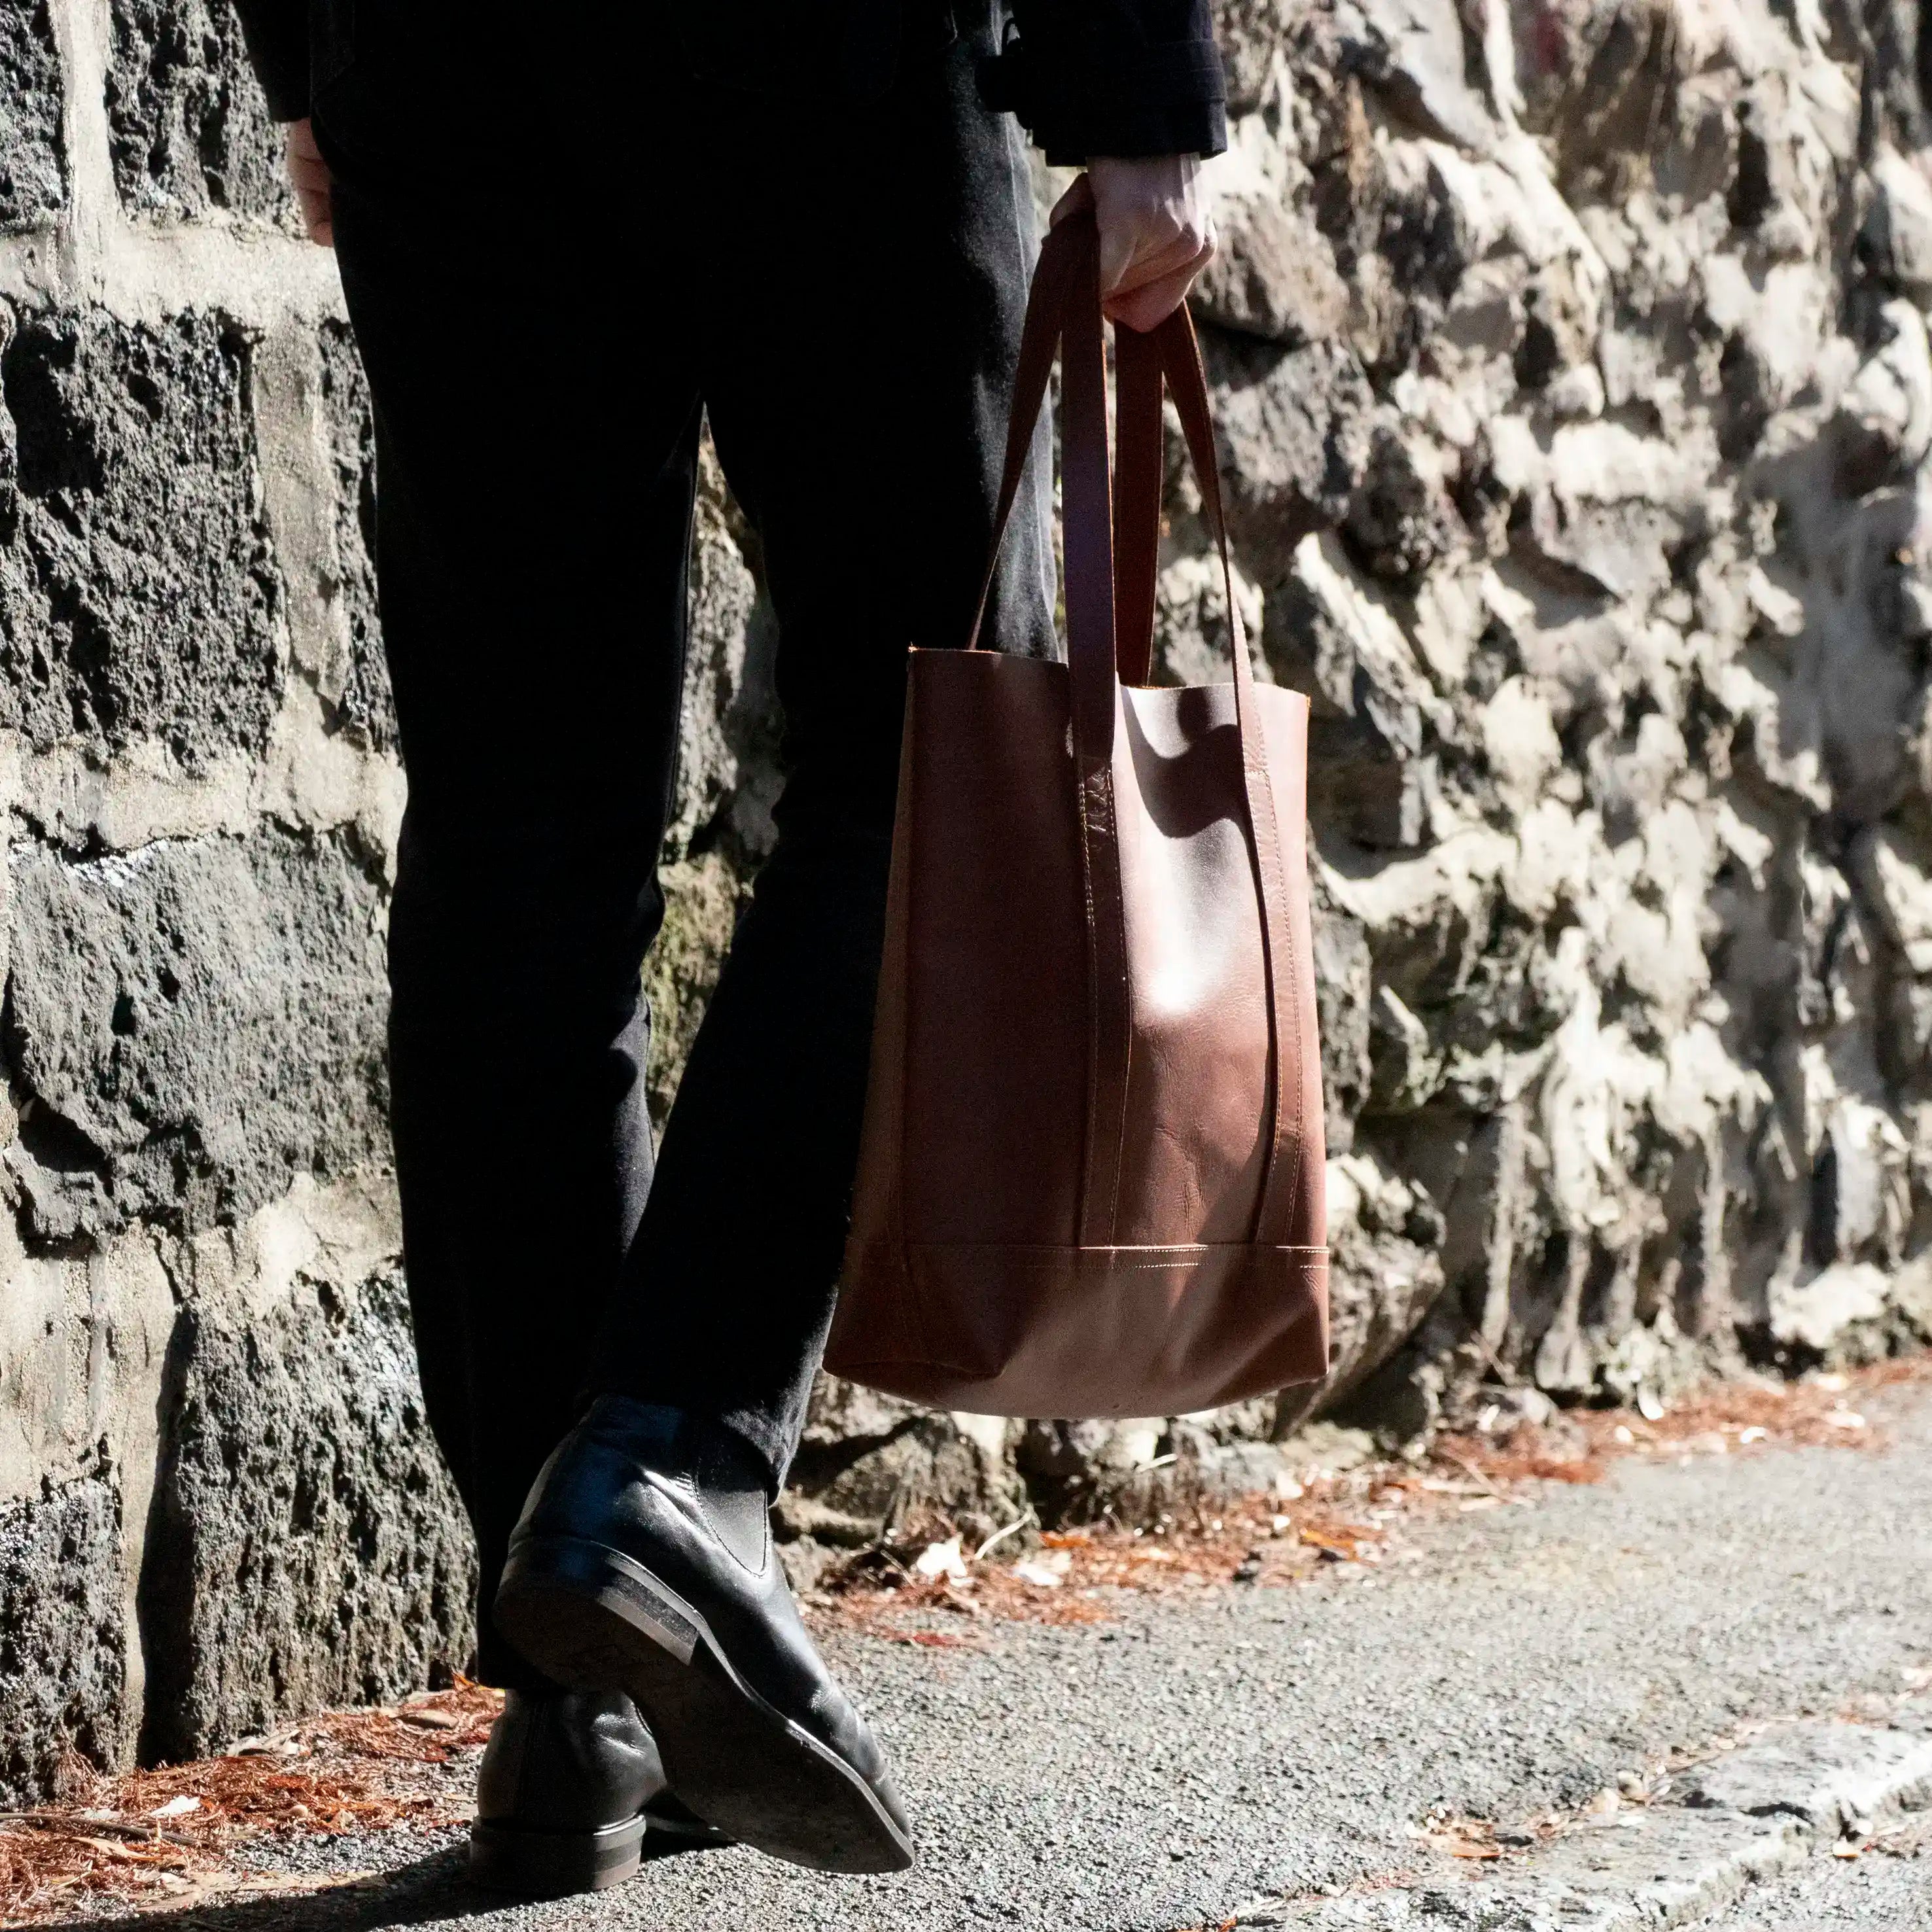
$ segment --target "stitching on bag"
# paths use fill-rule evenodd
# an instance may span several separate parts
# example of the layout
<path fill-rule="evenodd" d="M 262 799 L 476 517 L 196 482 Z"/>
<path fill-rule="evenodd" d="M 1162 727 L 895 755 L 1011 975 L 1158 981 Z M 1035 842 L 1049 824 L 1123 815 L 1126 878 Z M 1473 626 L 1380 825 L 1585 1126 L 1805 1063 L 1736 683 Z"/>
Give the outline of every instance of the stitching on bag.
<path fill-rule="evenodd" d="M 1262 918 L 1274 1028 L 1274 1092 L 1270 1166 L 1259 1208 L 1265 1216 L 1275 1188 L 1282 1184 L 1274 1173 L 1284 1140 L 1294 1144 L 1288 1182 L 1298 1198 L 1305 1168 L 1306 1141 L 1302 1132 L 1286 1131 L 1291 1107 L 1285 1064 L 1292 1049 L 1295 1066 L 1296 1090 L 1293 1103 L 1298 1103 L 1304 1074 L 1299 989 L 1286 880 L 1282 868 L 1281 816 L 1273 782 L 1263 708 L 1257 700 L 1253 703 L 1254 742 L 1244 746 L 1244 765 L 1252 784 L 1249 791 L 1250 826 L 1255 838 Z M 1269 873 L 1272 875 L 1287 958 L 1277 960 L 1276 921 L 1269 907 Z M 1262 850 L 1262 826 L 1254 823 L 1256 794 L 1264 800 L 1268 824 L 1267 850 Z M 1282 1016 L 1274 992 L 1286 981 L 1289 1012 Z"/>
<path fill-rule="evenodd" d="M 1298 950 L 1295 944 L 1295 924 L 1284 870 L 1281 818 L 1270 766 L 1268 776 L 1270 811 L 1275 820 L 1274 862 L 1277 891 L 1280 893 L 1288 957 L 1283 962 L 1283 972 L 1288 984 L 1296 1074 L 1296 1106 L 1299 1108 L 1306 1078 L 1305 1060 L 1306 1038 L 1300 1000 L 1301 986 Z M 1298 1112 L 1294 1187 L 1290 1209 L 1300 1199 L 1305 1187 L 1308 1160 L 1308 1138 L 1300 1125 Z M 1264 726 L 1264 752 L 1267 746 Z"/>
<path fill-rule="evenodd" d="M 1089 1196 L 1096 1191 L 1096 1135 L 1101 1079 L 1102 996 L 1100 992 L 1102 949 L 1094 878 L 1094 817 L 1089 796 L 1094 773 L 1082 768 L 1084 763 L 1077 741 L 1076 699 L 1072 696 L 1070 679 L 1070 719 L 1076 728 L 1075 747 L 1076 789 L 1081 826 L 1082 890 L 1086 912 L 1090 1002 L 1085 1156 L 1083 1164 L 1081 1219 L 1085 1223 Z M 1111 1232 L 1116 1202 L 1108 1203 L 1108 1226 Z"/>
<path fill-rule="evenodd" d="M 1111 762 L 1100 781 L 1106 808 L 1105 833 L 1112 856 L 1111 875 L 1117 883 L 1108 904 L 1119 974 L 1119 990 L 1123 1033 L 1120 1042 L 1121 1060 L 1108 1196 L 1107 1231 L 1112 1234 L 1118 1225 L 1122 1181 L 1125 1166 L 1126 1130 L 1132 1064 L 1133 1027 L 1132 999 L 1126 928 L 1124 863 L 1117 793 Z M 1118 742 L 1120 703 L 1116 680 L 1115 736 Z"/>
<path fill-rule="evenodd" d="M 1118 1227 L 1125 1159 L 1126 1132 L 1133 1063 L 1133 1001 L 1126 926 L 1124 858 L 1116 789 L 1111 762 L 1106 772 L 1105 791 L 1108 813 L 1107 831 L 1112 854 L 1112 874 L 1118 885 L 1110 901 L 1118 951 L 1121 1014 L 1124 1022 L 1119 1091 L 1109 1191 L 1108 1228 L 1110 1234 Z M 1116 670 L 1114 742 L 1119 742 L 1120 700 Z"/>

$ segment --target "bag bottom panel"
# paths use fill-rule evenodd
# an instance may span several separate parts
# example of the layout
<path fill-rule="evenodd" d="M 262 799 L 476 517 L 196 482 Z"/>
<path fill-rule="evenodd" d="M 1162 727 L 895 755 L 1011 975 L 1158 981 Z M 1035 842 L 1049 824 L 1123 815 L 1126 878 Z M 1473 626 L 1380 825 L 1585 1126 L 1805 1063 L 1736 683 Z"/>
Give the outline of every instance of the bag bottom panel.
<path fill-rule="evenodd" d="M 1327 1250 L 1232 1244 L 1162 1247 L 1072 1248 L 969 1244 L 910 1244 L 904 1252 L 908 1275 L 891 1287 L 878 1280 L 848 1285 L 847 1294 L 904 1295 L 910 1319 L 892 1324 L 904 1345 L 893 1352 L 865 1349 L 863 1337 L 836 1331 L 827 1366 L 840 1376 L 910 1400 L 972 1413 L 1069 1420 L 1191 1413 L 1324 1377 L 1328 1367 Z"/>

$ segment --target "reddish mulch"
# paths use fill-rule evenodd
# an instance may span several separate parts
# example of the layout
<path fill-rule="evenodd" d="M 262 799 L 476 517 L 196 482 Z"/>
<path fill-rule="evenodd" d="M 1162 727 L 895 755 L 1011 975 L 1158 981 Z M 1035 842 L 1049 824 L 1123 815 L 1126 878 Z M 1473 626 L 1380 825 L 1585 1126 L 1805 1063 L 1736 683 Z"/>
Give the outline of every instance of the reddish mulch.
<path fill-rule="evenodd" d="M 1388 1516 L 1418 1479 L 1378 1466 L 1372 1473 L 1314 1479 L 1292 1499 L 1256 1496 L 1217 1504 L 1185 1521 L 1142 1529 L 1112 1524 L 1042 1534 L 1032 1554 L 976 1563 L 964 1552 L 964 1574 L 922 1577 L 893 1556 L 872 1552 L 854 1562 L 818 1594 L 812 1605 L 819 1622 L 890 1640 L 939 1648 L 974 1643 L 976 1627 L 1000 1620 L 1066 1625 L 1112 1622 L 1124 1596 L 1204 1590 L 1231 1582 L 1283 1585 L 1301 1580 L 1328 1565 L 1369 1565 L 1381 1561 L 1388 1532 L 1372 1517 Z M 958 1618 L 956 1628 L 934 1627 L 938 1615 Z"/>
<path fill-rule="evenodd" d="M 78 1760 L 70 1760 L 61 1804 L 0 1816 L 0 1926 L 24 1925 L 71 1916 L 91 1903 L 147 1909 L 178 1908 L 218 1892 L 284 1888 L 272 1879 L 256 1882 L 233 1870 L 238 1848 L 272 1832 L 323 1834 L 460 1823 L 468 1816 L 461 1779 L 436 1774 L 479 1749 L 501 1705 L 501 1694 L 465 1682 L 448 1691 L 413 1697 L 394 1707 L 326 1715 L 290 1726 L 222 1757 L 103 1778 Z"/>
<path fill-rule="evenodd" d="M 1405 1519 L 1528 1503 L 1533 1482 L 1597 1483 L 1619 1457 L 1738 1454 L 1777 1445 L 1882 1448 L 1886 1432 L 1864 1415 L 1858 1402 L 1892 1386 L 1932 1382 L 1932 1354 L 1803 1381 L 1714 1383 L 1651 1415 L 1624 1409 L 1562 1411 L 1548 1424 L 1450 1432 L 1435 1438 L 1422 1461 L 1372 1460 L 1336 1474 L 1309 1474 L 1288 1498 L 1255 1496 L 1202 1506 L 1150 1529 L 1111 1523 L 1038 1537 L 1039 1551 L 976 1563 L 963 1550 L 962 1574 L 920 1576 L 911 1568 L 920 1546 L 862 1554 L 826 1581 L 813 1604 L 820 1622 L 898 1642 L 941 1649 L 975 1643 L 974 1627 L 997 1619 L 1068 1625 L 1111 1621 L 1124 1597 L 1228 1586 L 1288 1586 L 1327 1574 L 1354 1574 L 1382 1560 Z M 1042 1562 L 1060 1572 L 1058 1583 L 1036 1574 Z"/>

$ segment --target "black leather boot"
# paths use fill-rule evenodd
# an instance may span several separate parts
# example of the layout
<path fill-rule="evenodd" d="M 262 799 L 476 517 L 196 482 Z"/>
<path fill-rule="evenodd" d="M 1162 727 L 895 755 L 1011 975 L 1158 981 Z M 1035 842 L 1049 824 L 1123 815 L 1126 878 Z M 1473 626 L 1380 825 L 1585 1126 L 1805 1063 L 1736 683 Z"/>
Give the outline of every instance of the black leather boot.
<path fill-rule="evenodd" d="M 604 1888 L 633 1874 L 644 1857 L 727 1842 L 671 1796 L 654 1742 L 628 1696 L 615 1691 L 532 1693 L 512 1690 L 490 1736 L 478 1772 L 478 1814 L 471 1834 L 470 1872 L 482 1884 L 525 1894 L 550 1896 Z"/>
<path fill-rule="evenodd" d="M 729 1430 L 676 1410 L 606 1395 L 560 1447 L 537 1480 L 514 1534 L 494 1610 L 499 1630 L 545 1675 L 565 1684 L 628 1691 L 657 1742 L 670 1782 L 692 1810 L 736 1840 L 815 1870 L 859 1873 L 903 1869 L 912 1862 L 909 1828 L 882 1754 L 868 1729 L 822 1662 L 802 1625 L 770 1540 L 765 1471 L 754 1452 Z"/>

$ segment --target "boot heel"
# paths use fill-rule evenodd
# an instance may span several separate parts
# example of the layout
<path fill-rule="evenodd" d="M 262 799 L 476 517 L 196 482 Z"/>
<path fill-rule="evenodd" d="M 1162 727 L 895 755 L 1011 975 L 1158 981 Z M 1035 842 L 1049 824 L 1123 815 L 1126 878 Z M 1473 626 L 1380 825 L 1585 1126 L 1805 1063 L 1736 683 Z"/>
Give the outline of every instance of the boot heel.
<path fill-rule="evenodd" d="M 514 1548 L 506 1565 L 493 1610 L 499 1630 L 526 1658 L 557 1681 L 575 1688 L 628 1688 L 622 1655 L 634 1647 L 609 1624 L 612 1616 L 686 1665 L 710 1634 L 704 1621 L 687 1604 L 634 1561 L 606 1545 L 575 1539 L 530 1538 Z"/>
<path fill-rule="evenodd" d="M 479 1821 L 472 1826 L 469 1856 L 470 1874 L 476 1882 L 490 1888 L 535 1897 L 556 1897 L 606 1888 L 631 1877 L 640 1868 L 647 1826 L 642 1815 L 596 1831 L 578 1833 L 545 1833 Z"/>

